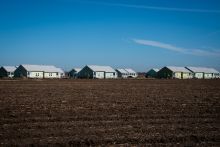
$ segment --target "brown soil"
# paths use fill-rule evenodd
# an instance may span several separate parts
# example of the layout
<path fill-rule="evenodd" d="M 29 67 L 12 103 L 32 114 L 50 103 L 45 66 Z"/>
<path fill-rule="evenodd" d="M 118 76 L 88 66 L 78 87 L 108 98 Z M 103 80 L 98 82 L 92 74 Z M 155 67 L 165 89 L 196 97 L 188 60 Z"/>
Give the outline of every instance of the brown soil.
<path fill-rule="evenodd" d="M 133 79 L 129 80 L 0 80 L 0 146 L 11 145 L 26 145 L 77 146 L 116 145 L 127 146 L 133 145 L 172 146 L 220 146 L 220 80 L 160 80 Z"/>

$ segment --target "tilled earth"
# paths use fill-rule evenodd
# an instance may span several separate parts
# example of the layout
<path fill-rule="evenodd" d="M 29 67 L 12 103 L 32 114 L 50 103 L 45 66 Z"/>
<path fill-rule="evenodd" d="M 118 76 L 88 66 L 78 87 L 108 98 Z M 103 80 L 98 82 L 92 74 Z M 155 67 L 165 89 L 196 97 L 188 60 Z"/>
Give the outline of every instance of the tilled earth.
<path fill-rule="evenodd" d="M 220 80 L 152 80 L 142 79 L 120 80 L 65 80 L 0 80 L 0 146 L 4 146 L 19 145 L 19 146 L 30 145 L 71 146 L 128 146 L 132 145 L 153 146 L 220 146 Z"/>

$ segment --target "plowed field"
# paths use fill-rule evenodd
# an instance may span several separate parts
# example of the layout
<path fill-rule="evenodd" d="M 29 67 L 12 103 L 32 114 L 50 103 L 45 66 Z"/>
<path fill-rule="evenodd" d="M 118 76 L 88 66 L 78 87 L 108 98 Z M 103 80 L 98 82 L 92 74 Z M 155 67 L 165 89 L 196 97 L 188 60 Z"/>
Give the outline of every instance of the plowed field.
<path fill-rule="evenodd" d="M 100 145 L 107 146 L 123 145 L 127 146 L 134 145 L 150 145 L 155 146 L 159 145 L 178 146 L 220 146 L 220 80 L 158 80 L 132 79 L 130 80 L 0 80 L 0 146 L 10 145 L 45 145 L 58 146 L 62 145 L 67 146 L 96 146 Z"/>

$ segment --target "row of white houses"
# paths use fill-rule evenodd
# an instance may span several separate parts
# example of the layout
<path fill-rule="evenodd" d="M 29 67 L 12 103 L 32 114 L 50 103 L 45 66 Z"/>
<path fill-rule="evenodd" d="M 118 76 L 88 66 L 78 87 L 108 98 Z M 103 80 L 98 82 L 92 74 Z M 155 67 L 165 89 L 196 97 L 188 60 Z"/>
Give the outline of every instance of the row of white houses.
<path fill-rule="evenodd" d="M 200 79 L 211 79 L 220 78 L 220 72 L 213 68 L 201 67 L 193 67 L 189 66 L 185 67 L 171 66 L 166 66 L 160 69 L 158 69 L 154 68 L 150 70 L 146 73 L 146 77 L 161 78 L 167 78 L 184 79 L 193 79 L 191 78 Z"/>
<path fill-rule="evenodd" d="M 28 78 L 61 78 L 65 77 L 65 73 L 63 70 L 52 65 L 33 65 L 23 64 L 19 66 L 2 66 L 0 69 L 0 77 L 19 78 L 23 77 Z M 108 66 L 88 65 L 87 65 L 83 68 L 74 68 L 70 71 L 68 73 L 68 77 L 73 78 L 82 78 L 103 79 L 107 79 L 126 78 L 136 78 L 138 75 L 135 71 L 129 68 L 123 69 L 118 69 L 114 70 L 112 67 Z"/>
<path fill-rule="evenodd" d="M 171 66 L 165 66 L 164 68 L 158 69 L 154 68 L 150 70 L 146 73 L 146 77 L 161 78 L 165 78 L 186 79 L 190 79 L 194 78 L 199 79 L 209 79 L 220 78 L 220 72 L 213 68 L 201 67 L 193 67 L 189 66 L 185 67 Z M 21 77 L 32 78 L 62 78 L 66 76 L 64 71 L 60 68 L 58 68 L 52 65 L 33 65 L 23 64 L 19 66 L 2 66 L 0 69 L 0 77 L 6 77 L 13 78 L 13 77 L 17 78 Z M 139 75 L 135 71 L 129 68 L 121 69 L 123 68 L 113 69 L 112 67 L 108 66 L 91 65 L 87 65 L 83 68 L 74 68 L 70 71 L 68 73 L 68 77 L 73 78 L 83 78 L 102 79 L 106 79 L 127 78 L 135 78 Z"/>
<path fill-rule="evenodd" d="M 31 65 L 23 64 L 19 66 L 2 66 L 0 69 L 0 77 L 7 77 L 14 78 L 12 77 L 20 78 L 24 77 L 29 78 L 61 78 L 65 76 L 65 74 L 63 70 L 54 66 L 50 65 Z"/>
<path fill-rule="evenodd" d="M 107 79 L 125 78 L 135 78 L 139 75 L 134 70 L 130 68 L 122 69 L 116 69 L 116 70 L 109 66 L 90 65 L 89 65 L 86 65 L 85 67 L 81 69 L 82 68 L 76 68 L 72 69 L 69 73 L 69 77 L 74 78 L 84 78 Z"/>

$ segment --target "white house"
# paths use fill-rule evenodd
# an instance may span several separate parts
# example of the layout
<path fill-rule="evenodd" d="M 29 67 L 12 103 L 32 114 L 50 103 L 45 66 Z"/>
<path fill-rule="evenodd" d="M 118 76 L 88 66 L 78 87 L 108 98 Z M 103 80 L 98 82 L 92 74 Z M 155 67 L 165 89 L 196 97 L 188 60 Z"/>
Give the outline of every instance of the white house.
<path fill-rule="evenodd" d="M 24 65 L 20 65 L 15 71 L 14 75 L 15 77 L 19 77 L 36 78 L 62 78 L 62 77 L 64 73 L 64 71 L 59 68 L 56 67 L 51 65 L 28 65 L 22 64 Z"/>
<path fill-rule="evenodd" d="M 78 73 L 78 77 L 81 78 L 88 78 L 103 79 L 113 79 L 117 78 L 117 73 L 113 68 L 109 66 L 105 66 L 91 65 L 87 65 Z"/>
<path fill-rule="evenodd" d="M 124 69 L 116 69 L 117 74 L 119 78 L 127 78 L 128 76 L 128 72 Z"/>
<path fill-rule="evenodd" d="M 168 66 L 164 67 L 158 71 L 158 74 L 157 74 L 159 78 L 168 78 L 183 79 L 191 79 L 192 77 L 192 72 L 185 68 L 186 67 L 171 66 Z"/>
<path fill-rule="evenodd" d="M 59 68 L 57 68 L 57 70 L 60 74 L 62 79 L 63 78 L 65 77 L 65 71 L 63 69 Z"/>
<path fill-rule="evenodd" d="M 217 70 L 213 68 L 201 67 L 185 67 L 193 73 L 193 77 L 199 79 L 208 79 L 219 78 L 220 74 Z"/>
<path fill-rule="evenodd" d="M 77 78 L 78 76 L 78 74 L 81 70 L 81 68 L 73 68 L 70 72 L 69 70 L 69 74 L 68 72 L 69 77 L 73 78 Z"/>
<path fill-rule="evenodd" d="M 6 77 L 13 78 L 14 76 L 14 71 L 16 70 L 16 66 L 2 66 L 0 69 L 0 77 Z"/>
<path fill-rule="evenodd" d="M 128 72 L 128 77 L 132 78 L 136 78 L 138 76 L 137 71 L 136 73 L 133 69 L 129 68 L 127 68 L 124 70 Z"/>

